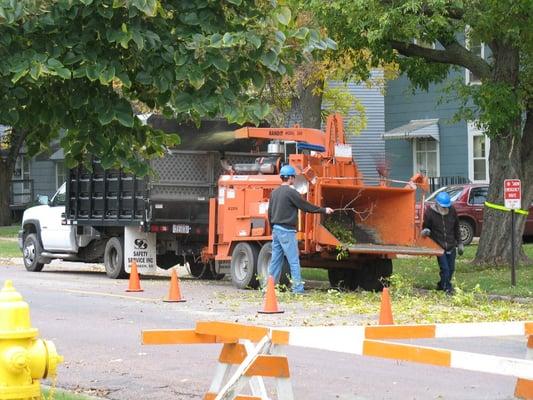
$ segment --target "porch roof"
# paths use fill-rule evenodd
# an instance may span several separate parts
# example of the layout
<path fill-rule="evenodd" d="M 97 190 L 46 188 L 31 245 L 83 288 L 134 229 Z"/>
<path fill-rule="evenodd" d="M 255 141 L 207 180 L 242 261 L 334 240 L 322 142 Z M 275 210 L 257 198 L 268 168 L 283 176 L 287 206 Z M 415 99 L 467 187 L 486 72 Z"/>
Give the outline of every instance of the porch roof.
<path fill-rule="evenodd" d="M 408 139 L 431 138 L 439 142 L 439 128 L 438 123 L 439 119 L 423 119 L 421 120 L 412 120 L 406 124 L 388 131 L 383 134 L 383 139 L 387 140 L 392 139 Z"/>

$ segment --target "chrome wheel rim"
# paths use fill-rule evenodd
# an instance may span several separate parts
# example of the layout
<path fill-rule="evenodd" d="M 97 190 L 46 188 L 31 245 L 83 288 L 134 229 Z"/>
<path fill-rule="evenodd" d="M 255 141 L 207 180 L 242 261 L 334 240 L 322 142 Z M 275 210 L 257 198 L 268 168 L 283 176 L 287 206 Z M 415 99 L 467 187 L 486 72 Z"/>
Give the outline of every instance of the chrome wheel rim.
<path fill-rule="evenodd" d="M 470 237 L 470 232 L 469 228 L 462 224 L 459 225 L 461 239 L 463 243 L 467 241 Z"/>
<path fill-rule="evenodd" d="M 24 247 L 23 256 L 24 254 L 24 261 L 25 261 L 27 265 L 31 265 L 34 262 L 35 258 L 35 245 L 32 241 Z"/>
<path fill-rule="evenodd" d="M 239 281 L 245 280 L 249 269 L 249 260 L 246 253 L 244 251 L 240 251 L 239 253 L 235 255 L 236 257 L 235 266 L 236 264 L 235 272 L 236 276 Z"/>

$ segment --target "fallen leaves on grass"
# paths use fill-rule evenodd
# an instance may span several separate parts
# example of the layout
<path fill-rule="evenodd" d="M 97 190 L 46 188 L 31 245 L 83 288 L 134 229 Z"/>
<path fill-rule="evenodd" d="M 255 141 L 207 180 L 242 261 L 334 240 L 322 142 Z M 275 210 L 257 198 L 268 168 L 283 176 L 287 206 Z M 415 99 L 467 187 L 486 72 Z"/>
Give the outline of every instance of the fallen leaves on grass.
<path fill-rule="evenodd" d="M 444 292 L 430 290 L 422 291 L 413 287 L 412 282 L 401 277 L 393 276 L 390 290 L 394 320 L 398 324 L 414 324 L 437 323 L 506 321 L 533 320 L 533 308 L 531 303 L 518 303 L 508 300 L 493 300 L 478 287 L 470 291 L 465 291 L 458 287 L 454 296 L 447 296 Z M 303 319 L 306 325 L 317 325 L 376 324 L 380 306 L 380 293 L 358 291 L 354 292 L 341 292 L 337 290 L 309 290 L 305 296 L 296 296 L 286 291 L 277 293 L 278 302 L 287 308 L 296 307 L 292 312 L 299 312 L 298 318 L 293 319 L 300 325 Z M 263 294 L 259 291 L 241 291 L 228 295 L 219 294 L 218 298 L 223 302 L 228 301 L 228 307 L 235 311 L 249 309 L 251 304 L 262 304 Z M 290 324 L 291 320 L 290 316 L 283 321 Z"/>

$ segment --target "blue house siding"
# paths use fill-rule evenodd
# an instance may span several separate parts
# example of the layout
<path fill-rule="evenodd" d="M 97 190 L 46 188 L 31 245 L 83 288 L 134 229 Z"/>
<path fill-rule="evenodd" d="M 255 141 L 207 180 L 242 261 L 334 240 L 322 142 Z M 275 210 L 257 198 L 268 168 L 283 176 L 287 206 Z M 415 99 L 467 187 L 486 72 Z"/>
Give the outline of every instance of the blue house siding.
<path fill-rule="evenodd" d="M 379 176 L 376 169 L 376 163 L 385 158 L 385 141 L 381 138 L 385 128 L 384 118 L 385 104 L 382 88 L 377 86 L 369 88 L 366 84 L 351 83 L 347 83 L 339 81 L 328 81 L 329 87 L 336 87 L 347 88 L 348 92 L 359 100 L 365 108 L 367 122 L 367 126 L 360 134 L 355 135 L 347 129 L 347 121 L 357 112 L 351 109 L 347 116 L 344 116 L 346 137 L 348 143 L 352 145 L 352 154 L 358 166 L 364 177 L 367 184 L 374 185 L 378 183 Z M 373 74 L 373 78 L 379 78 L 382 73 L 376 70 Z"/>
<path fill-rule="evenodd" d="M 443 93 L 444 85 L 432 85 L 427 92 L 418 90 L 413 94 L 410 88 L 410 81 L 404 76 L 388 83 L 385 98 L 385 132 L 417 119 L 439 119 L 440 140 L 439 144 L 440 166 L 440 176 L 468 176 L 468 145 L 467 124 L 463 121 L 454 124 L 451 121 L 459 106 L 458 102 L 452 101 L 438 104 L 442 97 L 447 95 Z M 391 178 L 404 180 L 413 175 L 413 140 L 387 140 L 385 146 L 387 157 L 391 167 Z M 450 73 L 450 79 L 456 79 L 459 75 L 464 76 L 461 72 Z"/>

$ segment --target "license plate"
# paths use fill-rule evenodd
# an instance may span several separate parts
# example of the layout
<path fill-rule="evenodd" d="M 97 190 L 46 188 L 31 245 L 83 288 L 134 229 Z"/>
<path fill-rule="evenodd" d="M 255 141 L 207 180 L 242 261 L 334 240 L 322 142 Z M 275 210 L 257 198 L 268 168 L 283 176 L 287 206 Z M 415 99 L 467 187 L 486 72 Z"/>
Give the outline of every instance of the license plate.
<path fill-rule="evenodd" d="M 183 224 L 173 224 L 172 228 L 172 232 L 175 233 L 183 234 L 187 234 L 190 232 L 191 228 L 189 225 Z"/>

